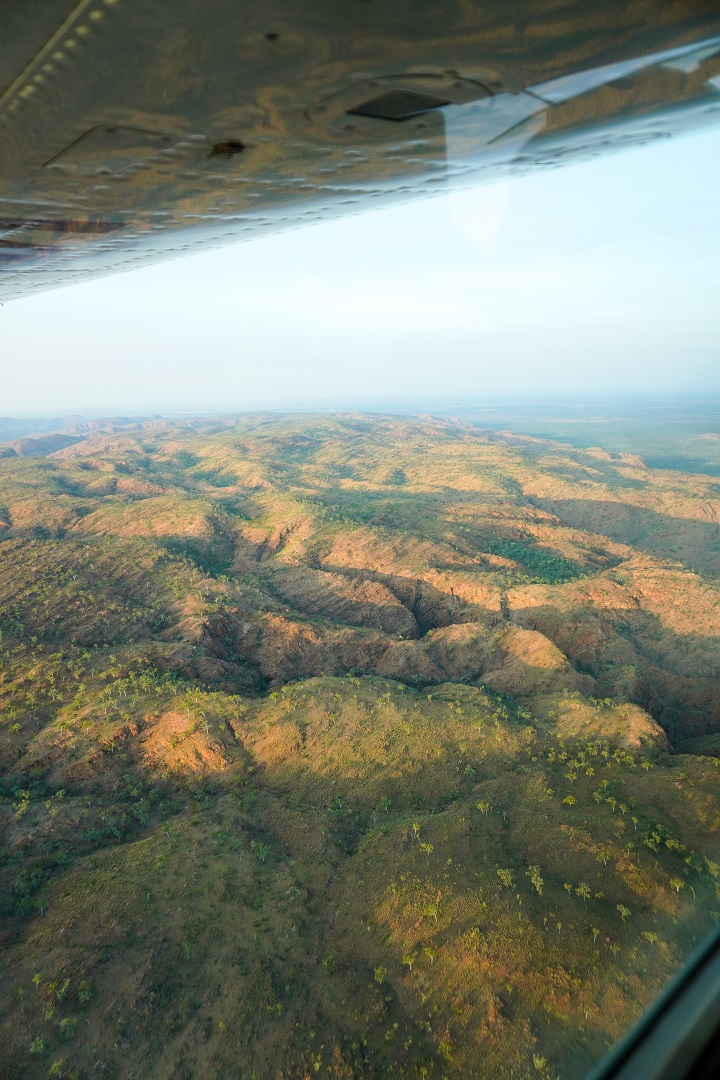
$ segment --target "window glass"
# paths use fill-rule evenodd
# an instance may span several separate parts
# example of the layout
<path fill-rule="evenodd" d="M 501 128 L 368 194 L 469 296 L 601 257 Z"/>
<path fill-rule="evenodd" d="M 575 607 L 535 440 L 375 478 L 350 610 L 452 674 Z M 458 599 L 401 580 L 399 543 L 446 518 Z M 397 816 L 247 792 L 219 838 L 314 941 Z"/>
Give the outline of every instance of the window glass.
<path fill-rule="evenodd" d="M 476 101 L 446 127 L 447 167 L 435 196 L 24 299 L 2 309 L 5 367 L 0 435 L 0 596 L 3 996 L 0 1029 L 20 1075 L 582 1078 L 647 1009 L 720 918 L 720 423 L 717 182 L 720 142 L 715 128 L 557 167 L 557 155 L 529 175 L 466 185 L 460 167 L 481 124 L 522 125 L 512 149 L 517 160 L 544 108 L 536 97 L 491 114 Z M 416 106 L 391 86 L 357 114 L 366 118 Z M 558 104 L 580 91 L 561 80 L 535 90 Z M 674 51 L 662 64 L 690 63 Z"/>

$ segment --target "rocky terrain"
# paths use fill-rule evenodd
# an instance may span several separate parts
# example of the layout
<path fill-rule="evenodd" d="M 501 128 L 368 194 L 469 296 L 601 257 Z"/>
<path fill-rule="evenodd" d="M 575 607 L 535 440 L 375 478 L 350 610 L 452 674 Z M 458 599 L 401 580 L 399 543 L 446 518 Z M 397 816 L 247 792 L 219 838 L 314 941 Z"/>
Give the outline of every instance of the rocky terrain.
<path fill-rule="evenodd" d="M 479 429 L 461 422 L 348 415 L 98 425 L 70 436 L 37 436 L 37 456 L 0 460 L 0 820 L 3 829 L 0 898 L 2 1077 L 379 1077 L 579 1077 L 621 1035 L 671 976 L 718 915 L 720 791 L 720 483 L 714 477 L 648 468 L 640 456 Z"/>

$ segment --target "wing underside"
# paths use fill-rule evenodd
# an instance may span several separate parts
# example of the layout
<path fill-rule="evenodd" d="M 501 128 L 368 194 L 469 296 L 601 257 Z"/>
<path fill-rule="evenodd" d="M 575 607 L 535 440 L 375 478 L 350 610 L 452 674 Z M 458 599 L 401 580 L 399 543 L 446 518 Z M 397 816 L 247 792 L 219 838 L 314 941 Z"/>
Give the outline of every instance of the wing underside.
<path fill-rule="evenodd" d="M 720 118 L 720 13 L 716 3 L 612 0 L 560 6 L 544 0 L 480 3 L 456 0 L 440 5 L 424 0 L 315 0 L 303 5 L 267 0 L 262 5 L 224 0 L 82 0 L 77 4 L 10 0 L 0 18 L 0 298 L 4 300 L 144 263 L 421 196 L 665 138 Z"/>

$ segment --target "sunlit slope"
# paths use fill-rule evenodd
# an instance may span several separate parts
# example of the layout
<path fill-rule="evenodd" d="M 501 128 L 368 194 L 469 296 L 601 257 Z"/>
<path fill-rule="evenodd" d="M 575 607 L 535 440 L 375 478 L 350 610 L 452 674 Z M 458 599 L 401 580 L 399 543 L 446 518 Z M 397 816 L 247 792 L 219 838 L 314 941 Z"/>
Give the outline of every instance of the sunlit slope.
<path fill-rule="evenodd" d="M 719 791 L 715 761 L 615 749 L 612 739 L 559 740 L 550 725 L 480 689 L 445 683 L 427 695 L 373 678 L 315 679 L 289 685 L 270 698 L 248 699 L 203 691 L 147 673 L 106 678 L 94 713 L 71 707 L 32 744 L 13 772 L 25 784 L 8 795 L 4 1040 L 14 1050 L 4 1075 L 44 1075 L 57 1060 L 68 1073 L 130 1075 L 141 1068 L 166 1077 L 242 1069 L 242 1074 L 304 1076 L 319 1071 L 337 1076 L 490 1075 L 501 1063 L 517 1076 L 573 1074 L 603 1052 L 669 976 L 687 949 L 714 919 Z"/>
<path fill-rule="evenodd" d="M 646 470 L 639 459 L 484 433 L 456 423 L 357 416 L 150 424 L 130 434 L 100 432 L 45 458 L 0 461 L 0 663 L 3 857 L 0 879 L 3 986 L 0 1076 L 456 1077 L 572 1077 L 598 1058 L 661 987 L 718 915 L 720 784 L 715 756 L 720 750 L 720 595 L 707 524 L 717 502 L 711 477 L 684 477 L 682 517 L 672 515 L 678 475 Z M 684 562 L 607 527 L 594 531 L 559 505 L 558 484 L 573 485 L 576 503 L 607 500 L 633 514 L 640 495 L 667 521 Z"/>
<path fill-rule="evenodd" d="M 7 598 L 28 586 L 37 620 L 40 587 L 52 619 L 69 608 L 55 588 L 51 566 L 88 564 L 73 580 L 115 589 L 123 573 L 98 574 L 91 561 L 133 559 L 132 552 L 157 568 L 132 596 L 135 604 L 158 603 L 162 581 L 177 580 L 154 616 L 167 621 L 155 644 L 190 664 L 228 668 L 228 680 L 259 688 L 302 676 L 366 671 L 421 685 L 447 678 L 465 681 L 492 675 L 490 685 L 512 692 L 567 688 L 632 701 L 654 715 L 678 745 L 720 731 L 717 566 L 720 502 L 716 479 L 647 469 L 635 455 L 580 450 L 528 438 L 489 434 L 452 422 L 355 416 L 150 425 L 130 434 L 99 432 L 45 459 L 0 461 L 0 519 L 13 546 L 13 566 L 25 558 L 45 583 L 24 586 L 23 570 L 6 569 Z M 536 638 L 525 659 L 514 625 L 546 636 L 545 657 Z M 575 523 L 581 512 L 599 515 L 593 532 Z M 512 662 L 510 681 L 495 672 Z"/>

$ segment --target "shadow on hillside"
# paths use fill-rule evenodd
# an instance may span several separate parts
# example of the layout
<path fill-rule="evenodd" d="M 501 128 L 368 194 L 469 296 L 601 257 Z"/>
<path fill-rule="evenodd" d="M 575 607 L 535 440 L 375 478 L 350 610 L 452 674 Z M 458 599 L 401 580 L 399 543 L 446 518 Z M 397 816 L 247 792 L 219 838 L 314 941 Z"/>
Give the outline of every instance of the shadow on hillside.
<path fill-rule="evenodd" d="M 517 564 L 518 571 L 548 584 L 571 580 L 597 568 L 564 556 L 547 541 L 540 542 L 526 530 L 521 522 L 510 520 L 504 522 L 466 519 L 456 512 L 463 502 L 470 504 L 471 512 L 477 508 L 482 492 L 458 492 L 450 488 L 445 492 L 407 492 L 401 489 L 390 491 L 377 488 L 360 493 L 330 486 L 321 490 L 316 497 L 326 508 L 327 515 L 345 526 L 378 529 L 395 538 L 436 545 L 437 553 L 429 562 L 435 569 L 487 570 L 487 566 L 477 563 L 478 557 L 498 556 Z"/>
<path fill-rule="evenodd" d="M 379 582 L 388 588 L 400 603 L 406 607 L 416 620 L 420 636 L 424 637 L 429 631 L 454 624 L 460 615 L 476 609 L 476 605 L 470 604 L 462 600 L 454 594 L 445 592 L 421 578 L 326 563 L 322 568 L 325 572 L 340 575 L 351 580 Z"/>
<path fill-rule="evenodd" d="M 720 576 L 720 525 L 708 521 L 670 516 L 650 509 L 607 500 L 563 499 L 533 499 L 534 505 L 557 515 L 564 524 L 607 536 L 616 541 L 656 556 L 677 560 L 692 569 Z"/>
<path fill-rule="evenodd" d="M 565 654 L 578 672 L 591 675 L 596 679 L 601 696 L 621 697 L 645 709 L 665 730 L 674 745 L 720 732 L 720 635 L 698 633 L 681 634 L 663 625 L 658 616 L 643 609 L 589 609 L 580 607 L 563 610 L 545 604 L 540 607 L 512 610 L 512 620 L 520 625 L 541 632 Z"/>

